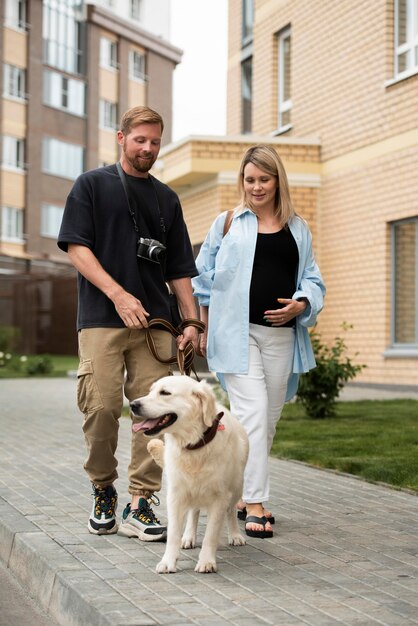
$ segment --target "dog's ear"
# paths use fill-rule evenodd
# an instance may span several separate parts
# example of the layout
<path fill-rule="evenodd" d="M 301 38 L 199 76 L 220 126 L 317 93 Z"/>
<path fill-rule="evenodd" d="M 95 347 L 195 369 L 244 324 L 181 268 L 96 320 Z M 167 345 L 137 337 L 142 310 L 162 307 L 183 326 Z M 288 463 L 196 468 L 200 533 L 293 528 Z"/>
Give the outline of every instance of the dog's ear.
<path fill-rule="evenodd" d="M 194 392 L 194 393 L 198 398 L 201 404 L 202 408 L 202 413 L 204 424 L 209 427 L 212 426 L 214 420 L 216 415 L 216 398 L 214 393 L 210 385 L 205 381 L 203 380 L 198 383 Z"/>

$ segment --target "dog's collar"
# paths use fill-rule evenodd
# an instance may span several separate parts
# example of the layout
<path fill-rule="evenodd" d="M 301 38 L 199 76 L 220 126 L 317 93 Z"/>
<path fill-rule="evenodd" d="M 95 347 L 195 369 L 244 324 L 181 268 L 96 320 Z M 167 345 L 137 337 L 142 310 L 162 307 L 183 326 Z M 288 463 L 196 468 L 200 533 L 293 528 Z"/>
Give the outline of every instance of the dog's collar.
<path fill-rule="evenodd" d="M 219 423 L 223 416 L 225 412 L 219 412 L 216 416 L 212 426 L 207 429 L 204 433 L 201 439 L 195 444 L 188 444 L 185 449 L 191 450 L 195 450 L 200 448 L 204 446 L 213 440 L 217 432 Z"/>

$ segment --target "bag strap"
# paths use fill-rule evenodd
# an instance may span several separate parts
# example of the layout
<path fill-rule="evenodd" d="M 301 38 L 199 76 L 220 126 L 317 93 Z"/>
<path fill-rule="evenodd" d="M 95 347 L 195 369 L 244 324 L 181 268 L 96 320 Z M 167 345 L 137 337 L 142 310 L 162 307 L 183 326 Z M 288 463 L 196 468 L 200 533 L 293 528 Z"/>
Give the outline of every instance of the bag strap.
<path fill-rule="evenodd" d="M 234 212 L 233 208 L 232 210 L 228 210 L 226 216 L 224 224 L 223 232 L 223 236 L 224 238 L 227 233 L 231 225 Z"/>
<path fill-rule="evenodd" d="M 170 364 L 177 363 L 179 370 L 181 374 L 190 376 L 192 371 L 198 381 L 200 381 L 193 364 L 195 353 L 195 349 L 191 341 L 188 342 L 183 350 L 176 349 L 176 354 L 166 359 L 161 358 L 157 350 L 151 330 L 152 327 L 162 327 L 170 332 L 173 337 L 176 338 L 181 335 L 185 326 L 195 326 L 201 334 L 205 329 L 205 324 L 198 319 L 190 318 L 183 320 L 177 329 L 169 322 L 161 318 L 154 318 L 148 322 L 148 326 L 146 329 L 146 337 L 147 345 L 151 353 L 157 361 L 166 364 Z"/>

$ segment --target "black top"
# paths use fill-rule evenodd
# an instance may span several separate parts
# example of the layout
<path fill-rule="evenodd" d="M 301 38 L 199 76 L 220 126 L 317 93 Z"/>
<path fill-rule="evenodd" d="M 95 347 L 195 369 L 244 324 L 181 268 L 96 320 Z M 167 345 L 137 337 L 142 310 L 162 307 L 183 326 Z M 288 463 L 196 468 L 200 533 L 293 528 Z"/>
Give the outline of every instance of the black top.
<path fill-rule="evenodd" d="M 179 278 L 196 276 L 197 272 L 192 250 L 179 199 L 173 190 L 153 177 L 144 179 L 126 176 L 134 205 L 139 234 L 135 232 L 133 221 L 129 212 L 126 195 L 115 164 L 83 173 L 76 181 L 67 199 L 57 245 L 66 252 L 70 243 L 81 244 L 90 248 L 105 270 L 127 291 L 139 299 L 150 315 L 149 320 L 158 317 L 171 321 L 166 281 Z M 79 274 L 78 279 L 78 291 L 79 295 L 77 329 L 93 327 L 125 327 L 116 311 L 114 305 L 101 291 Z M 145 259 L 139 259 L 136 254 L 138 236 L 156 239 L 167 246 L 165 267 Z M 161 231 L 158 212 L 158 206 L 166 228 L 165 236 Z"/>
<path fill-rule="evenodd" d="M 265 310 L 275 310 L 284 306 L 276 301 L 278 297 L 291 299 L 296 289 L 296 277 L 299 260 L 297 245 L 289 229 L 284 228 L 276 233 L 258 233 L 257 238 L 250 289 L 250 323 L 272 327 L 270 323 L 263 319 Z M 294 318 L 282 326 L 292 327 L 295 323 Z"/>

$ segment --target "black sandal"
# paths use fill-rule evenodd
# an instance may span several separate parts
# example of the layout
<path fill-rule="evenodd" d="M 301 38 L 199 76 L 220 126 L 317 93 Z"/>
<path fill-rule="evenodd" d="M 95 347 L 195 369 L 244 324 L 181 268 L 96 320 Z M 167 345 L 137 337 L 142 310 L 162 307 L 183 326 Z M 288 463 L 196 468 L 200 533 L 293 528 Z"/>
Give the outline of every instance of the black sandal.
<path fill-rule="evenodd" d="M 253 516 L 249 516 L 245 519 L 246 523 L 253 523 L 261 525 L 264 527 L 264 530 L 260 531 L 250 530 L 246 528 L 245 529 L 246 534 L 251 537 L 262 538 L 271 538 L 273 535 L 273 531 L 269 530 L 265 530 L 265 525 L 270 521 L 269 519 L 264 516 L 262 517 Z"/>
<path fill-rule="evenodd" d="M 241 508 L 243 509 L 237 509 L 237 518 L 242 521 L 245 521 L 247 516 L 247 511 L 246 507 Z M 272 515 L 268 517 L 266 516 L 267 521 L 269 521 L 271 525 L 275 525 L 275 517 Z"/>

